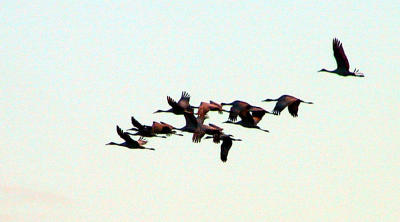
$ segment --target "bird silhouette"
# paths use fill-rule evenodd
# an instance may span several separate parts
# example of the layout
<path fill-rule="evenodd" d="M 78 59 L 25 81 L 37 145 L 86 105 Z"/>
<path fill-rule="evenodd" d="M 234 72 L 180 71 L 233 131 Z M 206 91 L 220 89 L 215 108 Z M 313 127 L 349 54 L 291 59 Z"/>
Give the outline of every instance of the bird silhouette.
<path fill-rule="evenodd" d="M 364 77 L 364 73 L 359 73 L 359 69 L 354 69 L 354 71 L 353 72 L 349 71 L 350 66 L 348 60 L 346 56 L 341 42 L 336 38 L 334 38 L 333 41 L 333 46 L 334 56 L 337 64 L 337 68 L 334 70 L 327 70 L 323 68 L 324 69 L 319 70 L 319 72 L 325 72 L 334 73 L 341 76 L 347 76 Z"/>
<path fill-rule="evenodd" d="M 173 134 L 174 135 L 183 136 L 182 134 L 178 134 L 174 129 L 176 129 L 171 125 L 164 122 L 156 122 L 154 121 L 152 125 L 152 129 L 153 133 L 158 134 L 164 134 L 169 135 Z"/>
<path fill-rule="evenodd" d="M 261 121 L 261 120 L 265 114 L 272 114 L 260 107 L 252 106 L 250 108 L 246 108 L 241 110 L 238 115 L 241 119 L 241 120 L 237 122 L 233 122 L 233 121 L 229 119 L 223 123 L 227 123 L 239 125 L 246 128 L 253 128 L 258 129 L 265 132 L 270 132 L 267 130 L 263 129 L 256 125 Z"/>
<path fill-rule="evenodd" d="M 205 102 L 201 102 L 199 108 L 198 106 L 198 111 L 197 113 L 198 117 L 203 118 L 203 119 L 207 118 L 207 113 L 210 111 L 217 111 L 221 114 L 224 112 L 229 112 L 228 110 L 224 110 L 222 107 L 222 105 L 210 100 L 210 103 Z"/>
<path fill-rule="evenodd" d="M 113 145 L 122 146 L 131 149 L 141 149 L 152 150 L 156 150 L 153 148 L 147 148 L 142 146 L 148 142 L 141 137 L 140 137 L 138 141 L 133 140 L 126 132 L 124 132 L 117 124 L 116 128 L 118 135 L 126 142 L 120 143 L 111 142 L 105 145 Z"/>
<path fill-rule="evenodd" d="M 226 162 L 227 160 L 228 154 L 231 147 L 233 143 L 232 141 L 241 141 L 243 140 L 239 139 L 232 138 L 232 135 L 222 134 L 221 134 L 219 138 L 223 141 L 220 147 L 221 149 L 220 154 L 220 158 L 222 162 Z M 215 138 L 211 136 L 208 136 L 204 138 L 206 139 L 210 139 L 211 138 L 215 139 Z"/>
<path fill-rule="evenodd" d="M 276 115 L 280 115 L 281 111 L 285 109 L 287 106 L 289 112 L 293 117 L 297 117 L 298 115 L 298 108 L 300 104 L 300 103 L 313 104 L 313 102 L 306 102 L 293 96 L 287 95 L 283 95 L 277 99 L 266 99 L 262 101 L 264 102 L 277 101 L 277 102 L 273 110 L 273 113 Z"/>
<path fill-rule="evenodd" d="M 139 135 L 145 137 L 156 137 L 167 138 L 164 136 L 157 136 L 155 130 L 154 132 L 153 126 L 143 125 L 140 123 L 132 116 L 131 119 L 131 123 L 135 127 L 127 130 L 138 131 L 135 133 L 128 133 L 127 131 L 127 134 L 132 135 Z M 154 123 L 153 124 L 154 126 Z"/>
<path fill-rule="evenodd" d="M 168 95 L 167 98 L 168 104 L 173 108 L 171 108 L 167 110 L 158 110 L 153 113 L 168 112 L 169 112 L 173 113 L 177 115 L 181 115 L 184 114 L 185 111 L 188 111 L 193 112 L 193 106 L 191 106 L 189 102 L 190 100 L 190 95 L 185 91 L 183 91 L 181 95 L 181 97 L 179 101 L 177 102 L 170 97 Z"/>
<path fill-rule="evenodd" d="M 228 119 L 231 121 L 236 121 L 237 119 L 237 117 L 241 111 L 246 110 L 248 110 L 253 106 L 248 103 L 243 101 L 237 100 L 234 101 L 230 103 L 221 103 L 221 106 L 230 105 L 231 105 L 231 107 L 229 113 L 230 113 Z"/>

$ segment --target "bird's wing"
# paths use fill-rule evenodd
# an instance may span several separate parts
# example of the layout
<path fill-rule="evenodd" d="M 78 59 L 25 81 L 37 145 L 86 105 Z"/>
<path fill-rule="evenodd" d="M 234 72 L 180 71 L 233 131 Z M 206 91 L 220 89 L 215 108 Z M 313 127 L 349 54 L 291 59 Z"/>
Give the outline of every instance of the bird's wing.
<path fill-rule="evenodd" d="M 134 140 L 126 133 L 118 126 L 115 128 L 117 128 L 117 132 L 120 137 L 128 143 L 136 145 L 139 145 L 137 141 Z"/>
<path fill-rule="evenodd" d="M 192 141 L 195 143 L 197 143 L 201 142 L 202 137 L 205 135 L 205 131 L 199 128 L 193 133 Z"/>
<path fill-rule="evenodd" d="M 244 110 L 242 110 L 239 114 L 239 116 L 242 120 L 242 122 L 252 123 L 254 122 L 253 117 L 250 113 L 250 111 L 246 109 Z"/>
<path fill-rule="evenodd" d="M 200 106 L 199 106 L 197 114 L 199 115 L 197 116 L 201 116 L 204 117 L 209 111 L 210 110 L 208 104 L 204 102 L 201 102 Z"/>
<path fill-rule="evenodd" d="M 213 111 L 219 111 L 217 112 L 222 113 L 222 108 L 221 104 L 219 104 L 215 102 L 210 100 L 210 109 Z"/>
<path fill-rule="evenodd" d="M 349 63 L 344 51 L 342 44 L 337 38 L 334 38 L 333 41 L 333 47 L 334 55 L 337 65 L 337 69 L 342 69 L 349 70 Z"/>
<path fill-rule="evenodd" d="M 132 125 L 137 128 L 139 129 L 143 129 L 143 125 L 141 124 L 132 116 L 131 119 Z"/>
<path fill-rule="evenodd" d="M 186 126 L 191 127 L 197 128 L 196 127 L 198 126 L 198 122 L 196 118 L 193 113 L 184 112 L 185 122 L 186 120 Z"/>
<path fill-rule="evenodd" d="M 278 115 L 282 112 L 281 111 L 285 109 L 288 104 L 288 102 L 285 98 L 287 97 L 280 97 L 277 102 L 273 110 L 273 113 L 277 115 Z"/>
<path fill-rule="evenodd" d="M 179 107 L 178 106 L 177 102 L 173 99 L 171 97 L 167 96 L 167 100 L 169 105 L 173 108 Z"/>
<path fill-rule="evenodd" d="M 209 126 L 210 126 L 219 130 L 220 131 L 221 131 L 224 129 L 220 127 L 210 123 Z"/>
<path fill-rule="evenodd" d="M 288 106 L 288 110 L 290 114 L 294 117 L 297 117 L 298 115 L 298 109 L 300 102 L 300 100 L 298 100 L 294 102 Z"/>
<path fill-rule="evenodd" d="M 183 91 L 180 99 L 178 102 L 178 105 L 184 109 L 188 108 L 190 106 L 189 103 L 190 99 L 190 95 L 185 91 Z"/>
<path fill-rule="evenodd" d="M 221 161 L 226 162 L 227 160 L 228 153 L 232 145 L 232 140 L 228 137 L 229 138 L 224 138 L 222 144 L 221 143 L 221 148 L 220 157 Z"/>
<path fill-rule="evenodd" d="M 251 109 L 250 107 L 251 114 L 255 123 L 258 123 L 263 117 L 267 111 L 260 107 L 252 107 Z"/>
<path fill-rule="evenodd" d="M 236 106 L 232 106 L 230 110 L 230 111 L 228 119 L 232 121 L 236 121 L 237 119 L 237 117 L 241 111 L 241 109 L 240 108 Z"/>

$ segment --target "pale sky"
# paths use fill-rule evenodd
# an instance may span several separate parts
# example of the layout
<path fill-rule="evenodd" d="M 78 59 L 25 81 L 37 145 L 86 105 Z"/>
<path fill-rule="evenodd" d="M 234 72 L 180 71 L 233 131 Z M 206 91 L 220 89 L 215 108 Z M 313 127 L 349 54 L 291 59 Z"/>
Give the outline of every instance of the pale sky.
<path fill-rule="evenodd" d="M 396 1 L 288 1 L 284 3 L 260 1 L 111 1 L 97 3 L 81 1 L 3 1 L 0 7 L 0 106 L 0 164 L 0 221 L 400 221 L 400 135 L 399 131 L 400 81 L 398 65 L 400 60 L 400 4 Z M 286 109 L 280 116 L 266 115 L 259 126 L 268 129 L 270 133 L 223 124 L 228 114 L 211 113 L 208 122 L 215 124 L 244 141 L 233 144 L 226 163 L 219 161 L 219 146 L 206 139 L 197 145 L 191 142 L 191 136 L 148 139 L 148 146 L 156 148 L 155 152 L 103 145 L 111 141 L 122 142 L 115 130 L 115 125 L 130 129 L 130 116 L 134 117 L 144 124 L 162 120 L 180 128 L 184 125 L 184 117 L 171 114 L 152 114 L 156 109 L 169 109 L 166 96 L 178 99 L 184 89 L 192 95 L 191 104 L 196 105 L 203 101 L 231 102 L 237 98 L 272 111 L 274 104 L 260 101 L 289 94 L 315 104 L 300 104 L 298 118 L 292 118 Z M 345 78 L 327 73 L 317 73 L 321 68 L 334 69 L 336 65 L 331 47 L 334 37 L 340 38 L 350 63 L 350 69 L 359 68 L 366 78 Z"/>

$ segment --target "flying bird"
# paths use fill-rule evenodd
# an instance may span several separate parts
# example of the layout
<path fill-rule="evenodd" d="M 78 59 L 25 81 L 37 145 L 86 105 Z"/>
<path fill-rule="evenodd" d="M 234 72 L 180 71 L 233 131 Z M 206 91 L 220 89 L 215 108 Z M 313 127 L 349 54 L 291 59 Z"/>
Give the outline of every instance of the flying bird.
<path fill-rule="evenodd" d="M 116 128 L 118 135 L 126 142 L 120 143 L 111 142 L 105 145 L 113 145 L 122 146 L 131 149 L 139 149 L 156 150 L 153 148 L 147 148 L 142 146 L 148 142 L 141 137 L 140 137 L 138 141 L 133 140 L 126 132 L 124 132 L 117 124 Z"/>
<path fill-rule="evenodd" d="M 241 111 L 246 110 L 248 110 L 253 106 L 248 103 L 243 101 L 237 100 L 234 101 L 230 103 L 221 103 L 221 106 L 227 105 L 231 105 L 230 113 L 228 119 L 231 121 L 236 121 L 237 119 L 237 117 Z"/>
<path fill-rule="evenodd" d="M 224 112 L 229 112 L 229 111 L 222 109 L 222 105 L 210 100 L 210 103 L 205 102 L 201 102 L 199 108 L 198 106 L 198 111 L 197 113 L 198 117 L 205 119 L 207 117 L 207 113 L 210 111 L 218 111 L 221 115 L 223 111 Z"/>
<path fill-rule="evenodd" d="M 220 138 L 223 141 L 221 145 L 220 158 L 222 162 L 226 162 L 227 160 L 228 153 L 231 147 L 233 142 L 231 141 L 241 141 L 243 140 L 239 139 L 232 138 L 232 135 L 222 134 L 221 133 Z M 208 136 L 204 138 L 206 139 L 213 138 L 215 137 L 209 136 Z"/>
<path fill-rule="evenodd" d="M 261 130 L 265 132 L 269 132 L 268 130 L 262 129 L 258 126 L 257 125 L 261 120 L 265 114 L 272 114 L 260 107 L 252 106 L 252 107 L 244 109 L 241 110 L 238 115 L 241 119 L 241 120 L 237 122 L 233 122 L 233 121 L 229 119 L 223 123 L 227 123 L 239 125 L 246 128 L 253 128 Z"/>
<path fill-rule="evenodd" d="M 184 136 L 181 134 L 179 134 L 174 130 L 175 128 L 169 124 L 168 124 L 164 122 L 156 122 L 154 121 L 152 125 L 152 129 L 153 133 L 158 134 L 164 134 L 168 135 L 175 134 L 173 135 Z"/>
<path fill-rule="evenodd" d="M 137 132 L 133 134 L 132 133 L 128 133 L 126 134 L 133 135 L 139 135 L 145 137 L 156 137 L 167 138 L 164 136 L 157 136 L 155 130 L 154 132 L 153 126 L 143 125 L 140 123 L 132 116 L 131 119 L 132 125 L 135 127 L 127 130 L 137 131 Z M 154 123 L 153 124 L 154 126 Z"/>
<path fill-rule="evenodd" d="M 172 107 L 168 110 L 158 110 L 153 113 L 157 113 L 164 112 L 169 112 L 173 113 L 177 115 L 181 115 L 184 114 L 185 111 L 193 112 L 193 105 L 192 107 L 189 103 L 190 99 L 190 95 L 187 92 L 183 91 L 181 95 L 181 97 L 179 101 L 177 103 L 175 100 L 168 96 L 167 97 L 168 104 Z"/>
<path fill-rule="evenodd" d="M 359 69 L 354 69 L 354 71 L 353 72 L 349 71 L 350 66 L 348 60 L 346 56 L 341 42 L 336 38 L 334 38 L 333 41 L 333 46 L 334 56 L 337 64 L 337 68 L 334 70 L 327 70 L 323 68 L 324 69 L 319 70 L 319 72 L 325 72 L 334 73 L 341 76 L 347 76 L 364 77 L 364 73 L 359 73 Z"/>
<path fill-rule="evenodd" d="M 263 102 L 276 101 L 278 101 L 277 102 L 273 110 L 273 113 L 276 115 L 280 115 L 281 111 L 285 109 L 287 106 L 289 112 L 293 117 L 297 117 L 298 115 L 298 108 L 300 104 L 300 103 L 313 104 L 313 102 L 306 102 L 293 96 L 287 95 L 283 95 L 277 99 L 267 99 L 263 100 Z"/>

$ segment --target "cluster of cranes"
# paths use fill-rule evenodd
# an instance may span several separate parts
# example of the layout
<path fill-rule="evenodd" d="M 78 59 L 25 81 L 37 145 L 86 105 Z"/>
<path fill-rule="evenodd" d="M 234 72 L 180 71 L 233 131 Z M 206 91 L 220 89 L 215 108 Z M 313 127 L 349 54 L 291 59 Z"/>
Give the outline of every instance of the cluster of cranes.
<path fill-rule="evenodd" d="M 125 141 L 121 143 L 110 142 L 105 145 L 117 145 L 132 149 L 139 149 L 156 150 L 153 148 L 143 147 L 148 142 L 143 137 L 157 137 L 166 138 L 166 135 L 184 136 L 177 131 L 187 132 L 193 134 L 192 139 L 193 143 L 199 143 L 203 137 L 207 134 L 206 139 L 213 139 L 213 143 L 220 143 L 222 140 L 220 156 L 221 161 L 226 162 L 229 151 L 234 141 L 241 141 L 241 139 L 234 138 L 233 135 L 223 132 L 223 128 L 213 124 L 204 124 L 204 120 L 208 118 L 207 113 L 211 111 L 217 111 L 222 114 L 224 112 L 229 113 L 228 120 L 222 123 L 233 124 L 248 128 L 254 128 L 266 132 L 270 131 L 260 128 L 257 124 L 261 121 L 265 114 L 279 115 L 287 107 L 290 114 L 294 117 L 298 117 L 298 108 L 300 103 L 313 104 L 312 102 L 307 102 L 293 96 L 287 95 L 283 95 L 276 99 L 266 99 L 261 101 L 266 102 L 276 101 L 276 103 L 272 113 L 260 107 L 252 105 L 246 102 L 237 100 L 230 103 L 203 102 L 197 107 L 190 105 L 190 95 L 184 91 L 177 102 L 167 95 L 167 101 L 171 108 L 167 110 L 158 110 L 153 113 L 166 112 L 184 116 L 186 124 L 182 128 L 177 128 L 164 122 L 153 122 L 151 126 L 142 124 L 133 117 L 131 117 L 133 128 L 127 129 L 136 133 L 124 132 L 117 124 L 116 128 L 118 135 Z M 357 68 L 351 73 L 348 60 L 344 52 L 342 44 L 336 37 L 333 41 L 333 46 L 334 56 L 337 64 L 337 68 L 331 71 L 324 69 L 319 70 L 319 72 L 328 72 L 343 76 L 365 77 Z M 139 140 L 134 140 L 131 136 L 140 136 Z M 223 106 L 231 106 L 229 110 L 223 109 Z M 241 120 L 238 121 L 238 115 Z"/>

